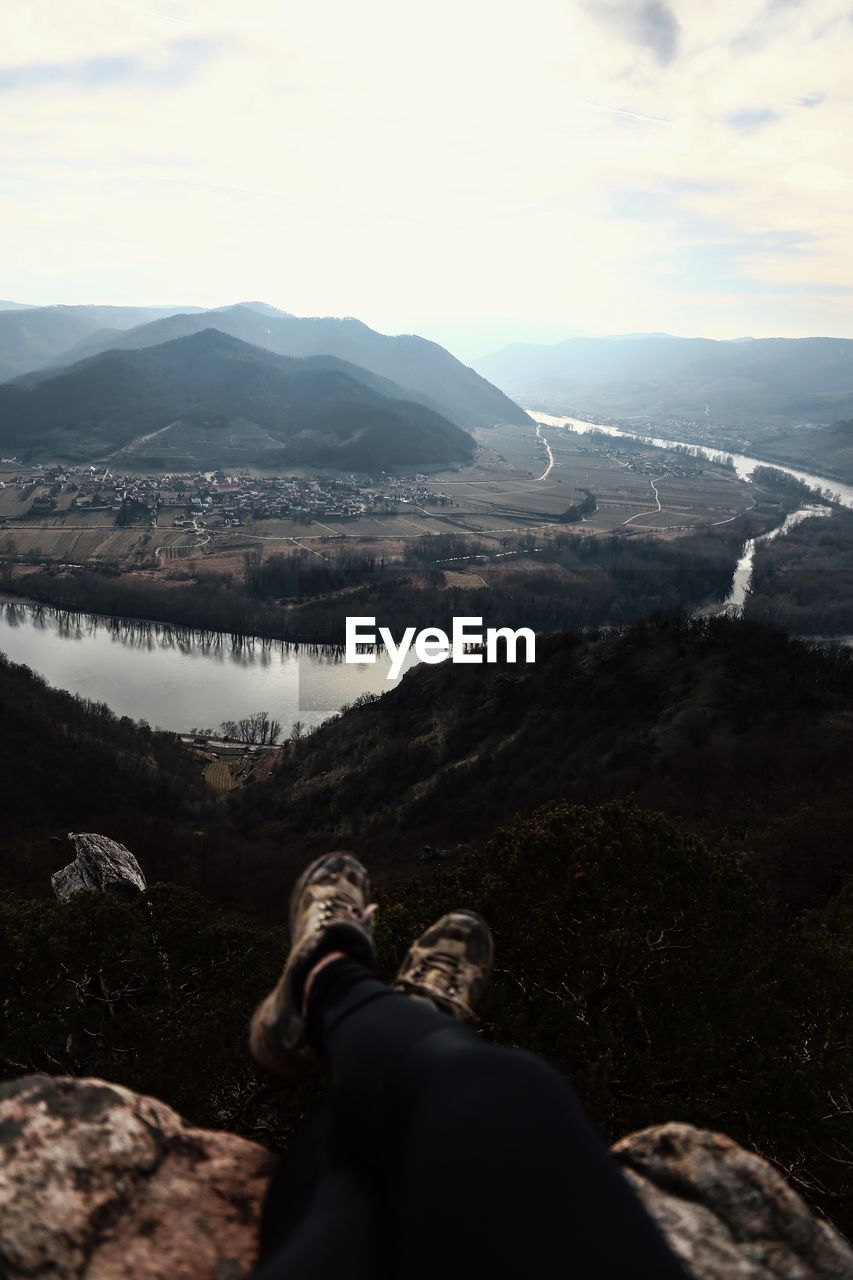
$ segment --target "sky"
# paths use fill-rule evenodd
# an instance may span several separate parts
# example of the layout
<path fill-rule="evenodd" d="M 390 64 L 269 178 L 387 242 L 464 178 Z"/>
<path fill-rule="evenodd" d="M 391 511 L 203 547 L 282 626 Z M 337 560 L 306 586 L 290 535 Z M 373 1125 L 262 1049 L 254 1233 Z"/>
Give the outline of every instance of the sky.
<path fill-rule="evenodd" d="M 825 334 L 853 337 L 853 80 L 853 3 L 825 0 L 431 0 L 428 5 L 381 0 L 31 0 L 2 6 L 0 21 L 0 298 L 29 303 L 220 304 L 258 298 L 298 315 L 354 315 L 384 332 L 421 332 L 474 357 L 513 339 L 555 341 L 574 332 L 659 331 L 713 337 Z"/>

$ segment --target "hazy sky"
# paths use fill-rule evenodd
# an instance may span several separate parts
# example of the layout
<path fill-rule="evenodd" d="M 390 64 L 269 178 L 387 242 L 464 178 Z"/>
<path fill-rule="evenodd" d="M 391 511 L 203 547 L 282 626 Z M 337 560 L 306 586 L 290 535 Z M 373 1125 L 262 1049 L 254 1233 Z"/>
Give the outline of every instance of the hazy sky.
<path fill-rule="evenodd" d="M 853 336 L 853 81 L 852 0 L 352 0 L 28 0 L 3 5 L 0 17 L 0 298 L 31 302 L 193 303 L 206 306 L 256 297 L 298 314 L 352 314 L 385 331 L 421 331 L 440 337 L 491 321 L 484 349 L 515 320 L 521 336 L 561 335 L 563 324 L 599 332 L 655 330 L 715 336 L 824 333 Z"/>

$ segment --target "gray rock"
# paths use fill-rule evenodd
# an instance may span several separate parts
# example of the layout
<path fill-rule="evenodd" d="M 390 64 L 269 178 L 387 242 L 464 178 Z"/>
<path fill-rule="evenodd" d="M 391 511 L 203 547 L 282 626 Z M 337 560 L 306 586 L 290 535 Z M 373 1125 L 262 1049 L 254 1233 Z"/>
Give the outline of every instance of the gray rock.
<path fill-rule="evenodd" d="M 92 833 L 68 834 L 77 855 L 74 861 L 51 877 L 51 884 L 57 898 L 64 899 L 77 892 L 89 890 L 106 892 L 117 898 L 128 899 L 147 888 L 145 878 L 134 855 L 121 844 L 104 836 Z"/>
<path fill-rule="evenodd" d="M 250 1274 L 256 1257 L 258 1220 L 263 1193 L 275 1160 L 265 1149 L 232 1134 L 193 1129 L 165 1104 L 101 1080 L 29 1076 L 0 1086 L 0 1136 L 4 1154 L 0 1167 L 0 1275 L 6 1280 L 242 1280 Z"/>
<path fill-rule="evenodd" d="M 766 1160 L 743 1149 L 728 1137 L 673 1122 L 632 1134 L 614 1145 L 613 1154 L 670 1243 L 697 1280 L 853 1280 L 853 1251 L 838 1232 L 817 1216 Z"/>
<path fill-rule="evenodd" d="M 0 1086 L 0 1277 L 16 1280 L 245 1280 L 254 1266 L 261 1201 L 276 1159 L 264 1149 L 235 1135 L 189 1128 L 166 1104 L 100 1080 L 30 1076 Z M 616 1144 L 612 1152 L 694 1280 L 853 1280 L 853 1253 L 840 1235 L 812 1212 L 770 1164 L 723 1136 L 677 1123 L 635 1133 Z"/>

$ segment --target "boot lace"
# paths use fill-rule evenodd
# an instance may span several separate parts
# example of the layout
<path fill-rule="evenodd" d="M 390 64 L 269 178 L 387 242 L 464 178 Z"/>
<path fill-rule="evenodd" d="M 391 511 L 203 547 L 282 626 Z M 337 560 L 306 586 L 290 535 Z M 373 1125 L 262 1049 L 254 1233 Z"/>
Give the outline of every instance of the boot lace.
<path fill-rule="evenodd" d="M 438 989 L 450 996 L 456 996 L 460 993 L 461 958 L 458 954 L 437 950 L 417 962 L 411 974 L 411 980 L 416 983 L 421 982 L 431 975 Z"/>
<path fill-rule="evenodd" d="M 319 907 L 319 914 L 318 927 L 322 928 L 326 927 L 335 920 L 352 920 L 368 932 L 372 929 L 377 906 L 374 902 L 363 909 L 346 895 L 338 893 L 331 897 L 323 900 Z"/>

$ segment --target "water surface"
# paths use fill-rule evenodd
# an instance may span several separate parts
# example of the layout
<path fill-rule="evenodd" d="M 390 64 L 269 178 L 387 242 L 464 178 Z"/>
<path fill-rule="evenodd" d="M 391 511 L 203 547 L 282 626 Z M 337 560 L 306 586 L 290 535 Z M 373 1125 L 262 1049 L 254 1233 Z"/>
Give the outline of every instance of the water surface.
<path fill-rule="evenodd" d="M 385 679 L 391 662 L 386 652 L 377 653 L 375 663 L 345 664 L 340 650 L 318 647 L 292 646 L 207 632 L 190 632 L 158 624 L 113 619 L 6 601 L 0 603 L 0 648 L 12 661 L 28 665 L 53 685 L 107 705 L 117 714 L 146 720 L 154 727 L 184 732 L 194 728 L 217 729 L 223 720 L 240 718 L 262 710 L 282 722 L 285 737 L 296 720 L 313 727 L 364 693 L 383 693 L 395 685 Z M 404 671 L 414 660 L 410 653 Z"/>

